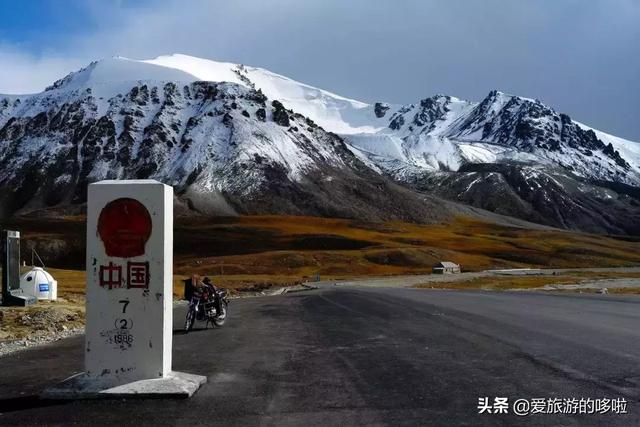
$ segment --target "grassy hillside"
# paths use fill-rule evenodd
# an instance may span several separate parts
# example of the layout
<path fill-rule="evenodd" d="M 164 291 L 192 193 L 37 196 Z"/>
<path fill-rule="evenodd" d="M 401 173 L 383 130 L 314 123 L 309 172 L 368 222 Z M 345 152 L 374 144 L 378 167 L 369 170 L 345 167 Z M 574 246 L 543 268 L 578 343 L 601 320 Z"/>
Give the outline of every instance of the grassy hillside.
<path fill-rule="evenodd" d="M 398 222 L 372 223 L 353 220 L 284 216 L 248 216 L 235 218 L 179 218 L 175 223 L 174 256 L 176 291 L 179 292 L 179 280 L 193 273 L 213 276 L 217 282 L 229 287 L 256 291 L 273 284 L 294 283 L 319 274 L 322 279 L 374 275 L 413 274 L 430 272 L 432 265 L 441 260 L 450 260 L 461 264 L 464 270 L 470 271 L 494 268 L 525 267 L 606 267 L 640 265 L 640 241 L 553 230 L 532 230 L 492 224 L 461 217 L 446 224 L 422 225 Z M 20 230 L 22 234 L 23 259 L 30 260 L 30 247 L 34 246 L 49 266 L 80 271 L 84 266 L 85 221 L 83 217 L 68 217 L 61 219 L 21 219 L 3 223 L 3 227 Z M 70 278 L 60 281 L 62 290 L 79 287 L 83 281 Z"/>

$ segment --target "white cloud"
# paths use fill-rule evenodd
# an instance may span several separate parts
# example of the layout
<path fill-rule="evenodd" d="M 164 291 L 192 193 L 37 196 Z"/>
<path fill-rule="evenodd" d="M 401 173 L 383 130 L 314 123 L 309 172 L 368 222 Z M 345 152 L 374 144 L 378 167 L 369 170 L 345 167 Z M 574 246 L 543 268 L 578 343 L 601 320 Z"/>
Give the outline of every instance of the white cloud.
<path fill-rule="evenodd" d="M 32 55 L 7 44 L 0 44 L 0 93 L 9 94 L 22 94 L 39 92 L 56 80 L 77 69 L 87 64 L 87 60 L 78 58 L 65 56 L 53 53 L 45 53 L 41 55 Z"/>
<path fill-rule="evenodd" d="M 0 44 L 0 94 L 39 91 L 67 73 L 87 65 L 90 61 L 118 55 L 139 59 L 150 58 L 163 54 L 182 53 L 218 60 L 263 67 L 295 79 L 357 100 L 408 103 L 436 93 L 445 93 L 478 101 L 492 89 L 499 89 L 542 100 L 594 126 L 629 138 L 640 139 L 640 126 L 637 121 L 640 64 L 637 40 L 640 35 L 640 4 L 639 0 L 547 1 L 514 2 L 507 0 L 487 0 L 480 2 L 461 0 L 409 0 L 383 2 L 330 0 L 318 1 L 280 0 L 147 0 L 132 2 L 121 0 L 67 0 L 86 10 L 88 24 L 83 33 L 61 33 L 33 43 L 38 53 L 15 44 Z"/>

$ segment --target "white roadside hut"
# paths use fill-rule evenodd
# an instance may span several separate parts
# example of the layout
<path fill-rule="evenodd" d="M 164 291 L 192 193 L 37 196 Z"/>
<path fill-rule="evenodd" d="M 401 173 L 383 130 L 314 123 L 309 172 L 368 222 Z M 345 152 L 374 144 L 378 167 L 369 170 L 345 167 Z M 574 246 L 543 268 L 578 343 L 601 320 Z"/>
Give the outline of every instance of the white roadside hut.
<path fill-rule="evenodd" d="M 432 270 L 433 274 L 453 274 L 460 273 L 461 271 L 460 265 L 450 262 L 446 261 L 442 261 L 435 265 Z"/>

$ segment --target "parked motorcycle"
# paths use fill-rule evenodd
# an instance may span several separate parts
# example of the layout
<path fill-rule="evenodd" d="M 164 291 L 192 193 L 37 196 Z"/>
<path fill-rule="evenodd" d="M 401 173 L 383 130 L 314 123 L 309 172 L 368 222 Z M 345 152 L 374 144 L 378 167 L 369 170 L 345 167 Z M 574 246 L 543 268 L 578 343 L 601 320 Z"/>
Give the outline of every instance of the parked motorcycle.
<path fill-rule="evenodd" d="M 185 332 L 189 332 L 193 327 L 195 321 L 202 321 L 206 322 L 205 329 L 210 323 L 216 326 L 223 326 L 228 316 L 228 307 L 227 290 L 222 288 L 219 289 L 209 288 L 198 292 L 194 292 L 190 299 L 187 313 L 185 321 Z M 216 309 L 216 305 L 220 307 L 220 312 Z"/>

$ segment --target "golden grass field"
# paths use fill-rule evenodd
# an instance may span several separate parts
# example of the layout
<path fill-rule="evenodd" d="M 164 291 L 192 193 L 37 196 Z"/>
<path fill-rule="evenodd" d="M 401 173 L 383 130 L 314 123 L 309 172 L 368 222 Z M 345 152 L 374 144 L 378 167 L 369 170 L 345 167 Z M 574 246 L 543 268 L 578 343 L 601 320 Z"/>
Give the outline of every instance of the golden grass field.
<path fill-rule="evenodd" d="M 174 292 L 182 294 L 182 279 L 194 274 L 209 275 L 217 284 L 240 291 L 255 291 L 275 285 L 294 284 L 318 275 L 323 279 L 431 273 L 431 266 L 442 259 L 459 263 L 466 272 L 497 268 L 543 267 L 567 268 L 590 267 L 616 267 L 640 265 L 640 241 L 556 230 L 534 230 L 493 224 L 462 217 L 445 224 L 426 225 L 398 222 L 376 223 L 353 220 L 295 216 L 245 216 L 241 217 L 193 218 L 177 218 L 174 236 Z M 50 266 L 65 269 L 52 271 L 59 283 L 60 293 L 82 293 L 84 289 L 84 274 L 81 270 L 84 263 L 84 217 L 72 217 L 55 220 L 22 220 L 8 225 L 22 231 L 24 241 L 32 241 L 37 249 L 55 242 L 60 246 L 66 244 L 68 255 Z"/>
<path fill-rule="evenodd" d="M 295 281 L 318 274 L 323 279 L 337 279 L 358 277 L 431 273 L 432 265 L 441 260 L 449 260 L 461 264 L 465 271 L 474 271 L 496 268 L 545 267 L 567 268 L 584 267 L 612 267 L 640 265 L 640 243 L 605 237 L 554 230 L 530 230 L 485 223 L 460 217 L 448 224 L 432 225 L 420 225 L 397 222 L 378 224 L 347 220 L 300 217 L 254 217 L 249 216 L 231 220 L 225 223 L 193 223 L 182 226 L 182 232 L 189 235 L 192 230 L 203 242 L 216 235 L 223 241 L 232 236 L 237 238 L 238 251 L 244 250 L 251 253 L 205 255 L 205 250 L 177 254 L 175 272 L 183 274 L 192 271 L 202 274 L 215 275 L 214 279 L 230 287 L 241 287 L 250 283 L 278 283 Z M 252 247 L 261 247 L 261 238 L 278 245 L 274 248 L 252 251 Z"/>
<path fill-rule="evenodd" d="M 571 268 L 640 266 L 640 239 L 625 239 L 554 230 L 533 230 L 493 224 L 465 218 L 457 218 L 446 224 L 422 225 L 401 222 L 373 223 L 353 220 L 290 216 L 246 216 L 234 218 L 177 218 L 174 230 L 174 295 L 183 295 L 183 280 L 192 274 L 209 275 L 217 285 L 229 288 L 235 294 L 252 294 L 271 287 L 296 284 L 319 275 L 322 280 L 363 277 L 430 273 L 432 265 L 441 260 L 458 262 L 465 271 L 505 268 L 540 267 Z M 20 219 L 0 224 L 4 228 L 20 230 L 22 234 L 23 259 L 31 260 L 27 247 L 35 247 L 47 264 L 47 269 L 58 281 L 60 301 L 23 308 L 2 308 L 0 340 L 19 339 L 39 333 L 41 321 L 61 327 L 75 327 L 83 325 L 85 280 L 84 261 L 85 220 L 82 216 L 51 219 Z M 573 272 L 556 276 L 512 277 L 483 277 L 465 281 L 442 283 L 429 283 L 422 286 L 454 289 L 505 289 L 538 287 L 553 283 L 576 283 L 587 278 L 636 277 L 632 274 Z M 638 288 L 611 291 L 638 293 Z"/>

